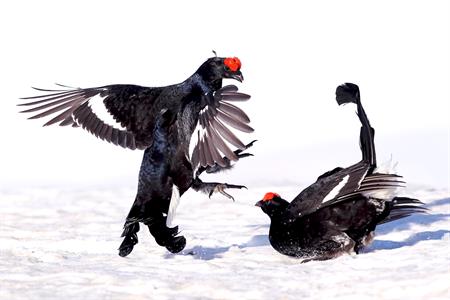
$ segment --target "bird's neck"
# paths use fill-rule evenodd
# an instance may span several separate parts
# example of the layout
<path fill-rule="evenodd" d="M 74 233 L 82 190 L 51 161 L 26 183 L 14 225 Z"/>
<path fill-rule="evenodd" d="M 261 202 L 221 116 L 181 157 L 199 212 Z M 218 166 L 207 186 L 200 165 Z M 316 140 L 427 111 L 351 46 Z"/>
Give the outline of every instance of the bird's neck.
<path fill-rule="evenodd" d="M 280 199 L 279 202 L 280 203 L 279 206 L 273 206 L 270 210 L 266 211 L 266 214 L 270 217 L 272 222 L 279 222 L 280 220 L 284 220 L 288 214 L 287 207 L 288 209 L 289 202 L 283 199 Z"/>
<path fill-rule="evenodd" d="M 194 85 L 200 88 L 204 94 L 210 93 L 219 89 L 222 87 L 222 79 L 214 80 L 210 80 L 209 78 L 205 78 L 196 72 L 194 75 L 193 75 L 188 79 L 189 83 Z"/>
<path fill-rule="evenodd" d="M 289 230 L 289 229 L 293 227 L 295 223 L 295 220 L 289 217 L 287 211 L 283 211 L 272 216 L 270 216 L 271 221 L 270 226 L 270 235 L 274 234 L 279 236 L 282 235 L 286 234 Z"/>
<path fill-rule="evenodd" d="M 267 214 L 270 218 L 272 222 L 278 222 L 278 221 L 283 219 L 286 213 L 286 212 L 285 208 L 281 208 L 277 207 L 276 209 L 272 209 L 272 210 L 266 212 Z"/>

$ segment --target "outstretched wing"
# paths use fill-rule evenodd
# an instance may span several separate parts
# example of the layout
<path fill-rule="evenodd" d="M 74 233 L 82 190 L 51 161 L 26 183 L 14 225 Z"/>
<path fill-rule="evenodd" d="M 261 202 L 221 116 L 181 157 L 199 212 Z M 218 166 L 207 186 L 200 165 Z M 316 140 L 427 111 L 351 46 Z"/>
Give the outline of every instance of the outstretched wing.
<path fill-rule="evenodd" d="M 238 92 L 238 88 L 233 85 L 227 85 L 213 93 L 205 95 L 204 98 L 206 105 L 200 112 L 196 129 L 192 137 L 195 145 L 192 151 L 191 160 L 194 169 L 200 166 L 214 165 L 216 163 L 222 166 L 226 166 L 226 158 L 235 162 L 238 158 L 235 153 L 231 150 L 229 145 L 244 150 L 245 146 L 228 127 L 229 126 L 239 131 L 250 133 L 254 131 L 249 125 L 250 120 L 245 112 L 229 102 L 247 101 L 251 96 Z"/>
<path fill-rule="evenodd" d="M 154 101 L 161 92 L 161 88 L 152 88 L 133 85 L 109 85 L 107 86 L 83 89 L 79 88 L 70 88 L 59 90 L 49 90 L 33 88 L 40 91 L 49 93 L 43 95 L 21 98 L 21 99 L 33 101 L 20 104 L 18 106 L 29 106 L 33 107 L 20 112 L 25 113 L 39 112 L 28 119 L 41 118 L 56 114 L 44 126 L 55 124 L 62 126 L 72 125 L 74 127 L 80 126 L 102 140 L 130 149 L 145 148 L 151 143 L 151 133 L 153 121 L 150 115 Z M 91 107 L 91 99 L 96 96 L 103 97 L 103 103 L 106 109 L 112 116 L 124 129 L 118 129 L 100 119 Z"/>

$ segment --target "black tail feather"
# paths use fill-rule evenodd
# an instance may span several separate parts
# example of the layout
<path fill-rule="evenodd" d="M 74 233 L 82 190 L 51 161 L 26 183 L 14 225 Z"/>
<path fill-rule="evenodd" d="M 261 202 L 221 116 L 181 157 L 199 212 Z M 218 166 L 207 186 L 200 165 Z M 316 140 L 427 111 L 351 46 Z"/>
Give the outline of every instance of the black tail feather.
<path fill-rule="evenodd" d="M 425 204 L 421 201 L 417 199 L 405 197 L 395 197 L 394 199 L 396 204 L 398 205 L 405 204 L 413 204 L 411 203 L 423 205 Z"/>
<path fill-rule="evenodd" d="M 360 95 L 359 88 L 356 84 L 350 83 L 345 83 L 345 84 L 338 86 L 336 90 L 336 99 L 339 105 L 350 103 L 354 103 L 356 104 L 361 101 L 360 100 Z"/>
<path fill-rule="evenodd" d="M 381 224 L 393 221 L 410 216 L 410 215 L 418 213 L 427 214 L 428 210 L 420 200 L 406 197 L 396 197 L 392 200 L 389 215 L 377 224 Z"/>
<path fill-rule="evenodd" d="M 355 103 L 357 106 L 357 114 L 359 118 L 362 125 L 360 133 L 360 146 L 362 153 L 362 160 L 370 163 L 372 170 L 376 168 L 376 155 L 374 142 L 374 138 L 375 130 L 371 126 L 360 100 L 360 93 L 359 88 L 356 84 L 350 83 L 345 83 L 345 84 L 338 86 L 336 90 L 336 100 L 339 105 L 350 103 Z"/>

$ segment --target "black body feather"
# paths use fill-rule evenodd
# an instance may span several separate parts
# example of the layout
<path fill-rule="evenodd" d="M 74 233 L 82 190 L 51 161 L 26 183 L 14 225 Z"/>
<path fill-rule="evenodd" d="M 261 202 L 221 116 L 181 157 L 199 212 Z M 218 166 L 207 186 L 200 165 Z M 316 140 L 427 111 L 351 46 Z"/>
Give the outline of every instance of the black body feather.
<path fill-rule="evenodd" d="M 394 191 L 399 188 L 405 186 L 401 176 L 393 174 L 385 174 L 376 172 L 376 163 L 375 150 L 373 138 L 374 132 L 361 104 L 358 85 L 347 83 L 338 87 L 336 91 L 336 99 L 339 105 L 347 103 L 356 103 L 358 115 L 362 125 L 360 133 L 360 144 L 363 160 L 347 168 L 338 167 L 319 176 L 316 182 L 305 189 L 290 203 L 283 199 L 277 194 L 269 193 L 257 204 L 271 219 L 269 238 L 271 244 L 278 252 L 287 255 L 301 258 L 305 261 L 330 259 L 347 252 L 357 252 L 371 241 L 375 229 L 378 224 L 389 222 L 408 216 L 414 213 L 426 213 L 426 209 L 421 201 L 405 197 L 395 197 Z"/>
<path fill-rule="evenodd" d="M 237 87 L 233 85 L 222 87 L 222 80 L 228 78 L 242 81 L 243 78 L 239 68 L 229 68 L 225 58 L 213 57 L 204 62 L 194 74 L 181 83 L 164 87 L 149 87 L 118 84 L 85 89 L 62 86 L 63 89 L 53 90 L 35 89 L 49 94 L 22 98 L 29 101 L 18 105 L 28 107 L 22 113 L 35 113 L 30 119 L 46 117 L 57 114 L 44 125 L 58 124 L 63 126 L 81 127 L 102 140 L 129 149 L 145 149 L 144 155 L 139 174 L 138 191 L 133 205 L 125 222 L 123 234 L 124 239 L 119 249 L 121 257 L 128 255 L 138 241 L 139 222 L 146 224 L 157 243 L 172 252 L 182 251 L 186 242 L 183 236 L 177 236 L 179 229 L 166 227 L 166 220 L 173 191 L 178 188 L 180 196 L 193 185 L 195 170 L 201 167 L 205 169 L 218 165 L 226 168 L 230 168 L 230 161 L 236 161 L 240 157 L 225 143 L 228 142 L 242 150 L 247 148 L 226 126 L 231 126 L 245 132 L 254 131 L 249 125 L 250 119 L 242 110 L 227 101 L 247 101 L 251 96 L 239 92 Z M 116 128 L 100 119 L 91 106 L 92 101 L 101 101 L 94 98 L 102 98 L 103 105 L 111 115 L 123 128 Z M 189 144 L 196 127 L 204 129 L 198 133 L 199 139 L 195 146 L 193 156 L 189 156 Z M 236 65 L 236 59 L 232 62 Z"/>

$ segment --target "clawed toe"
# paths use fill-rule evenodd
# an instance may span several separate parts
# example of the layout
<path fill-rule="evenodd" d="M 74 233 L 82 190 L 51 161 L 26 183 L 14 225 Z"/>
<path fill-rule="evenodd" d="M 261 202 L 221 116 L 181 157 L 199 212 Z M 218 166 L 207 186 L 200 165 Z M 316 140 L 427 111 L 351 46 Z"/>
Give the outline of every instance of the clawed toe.
<path fill-rule="evenodd" d="M 242 152 L 253 146 L 253 144 L 258 140 L 254 140 L 243 147 L 245 148 L 243 149 L 239 149 L 233 152 L 240 158 L 250 156 L 254 156 L 251 154 L 243 154 Z"/>
<path fill-rule="evenodd" d="M 249 153 L 241 153 L 236 156 L 239 158 L 239 159 L 251 156 L 255 156 L 253 154 Z"/>
<path fill-rule="evenodd" d="M 253 140 L 252 142 L 248 143 L 245 147 L 245 149 L 247 149 L 253 146 L 253 144 L 258 140 Z"/>
<path fill-rule="evenodd" d="M 210 191 L 209 196 L 210 198 L 211 196 L 211 195 L 218 192 L 219 193 L 234 201 L 235 201 L 234 197 L 229 194 L 225 191 L 225 189 L 230 188 L 236 189 L 240 189 L 244 188 L 247 189 L 247 187 L 242 185 L 236 185 L 232 184 L 222 183 L 223 184 L 218 184 Z"/>

